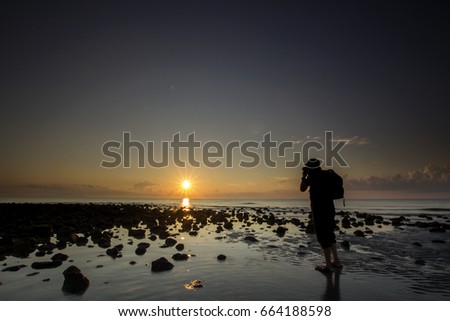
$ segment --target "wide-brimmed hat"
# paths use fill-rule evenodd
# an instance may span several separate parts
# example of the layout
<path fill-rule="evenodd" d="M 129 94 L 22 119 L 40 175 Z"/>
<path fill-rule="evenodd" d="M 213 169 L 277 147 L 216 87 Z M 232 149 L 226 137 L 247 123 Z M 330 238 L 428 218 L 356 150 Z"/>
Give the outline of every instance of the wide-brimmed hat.
<path fill-rule="evenodd" d="M 320 167 L 321 163 L 321 161 L 320 160 L 315 158 L 310 158 L 312 159 L 309 159 L 307 163 L 306 162 L 305 166 L 311 169 L 315 169 Z"/>

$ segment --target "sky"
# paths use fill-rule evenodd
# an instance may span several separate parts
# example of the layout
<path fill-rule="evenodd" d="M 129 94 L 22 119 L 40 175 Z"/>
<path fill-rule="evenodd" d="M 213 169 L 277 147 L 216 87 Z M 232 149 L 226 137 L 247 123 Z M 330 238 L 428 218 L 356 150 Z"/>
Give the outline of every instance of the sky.
<path fill-rule="evenodd" d="M 285 164 L 312 141 L 316 147 L 300 155 L 325 159 L 328 152 L 317 147 L 326 145 L 326 132 L 332 132 L 331 147 L 346 142 L 339 154 L 347 166 L 335 161 L 328 165 L 344 177 L 347 198 L 450 198 L 450 3 L 442 1 L 132 1 L 3 1 L 0 13 L 0 107 L 0 200 L 19 199 L 174 198 L 187 195 L 194 198 L 308 198 L 298 190 L 302 164 L 290 167 Z M 168 149 L 168 166 L 158 168 L 147 163 L 148 154 L 156 161 L 162 159 L 163 141 L 170 147 L 177 134 L 181 142 L 193 134 L 200 147 L 191 153 L 200 166 L 179 167 L 174 160 L 173 149 Z M 223 146 L 224 156 L 209 158 L 222 164 L 211 169 L 204 161 L 205 145 Z M 243 153 L 236 149 L 226 167 L 226 146 L 232 142 L 246 147 Z M 124 133 L 129 133 L 130 141 L 145 146 L 143 156 L 138 147 L 125 148 Z M 276 146 L 268 152 L 261 145 L 268 132 Z M 116 155 L 121 157 L 119 166 L 107 168 L 101 164 L 114 162 Z M 191 179 L 190 191 L 181 190 L 181 181 Z M 293 147 L 280 154 L 278 147 L 283 141 Z M 190 152 L 182 148 L 179 157 L 187 163 Z M 243 168 L 239 163 L 260 160 L 251 168 Z M 264 151 L 276 164 L 269 167 L 264 161 Z M 147 142 L 152 142 L 155 151 L 150 154 Z M 128 150 L 129 167 L 123 165 Z M 105 155 L 104 145 L 113 142 Z M 144 157 L 144 166 L 139 166 L 139 157 Z"/>

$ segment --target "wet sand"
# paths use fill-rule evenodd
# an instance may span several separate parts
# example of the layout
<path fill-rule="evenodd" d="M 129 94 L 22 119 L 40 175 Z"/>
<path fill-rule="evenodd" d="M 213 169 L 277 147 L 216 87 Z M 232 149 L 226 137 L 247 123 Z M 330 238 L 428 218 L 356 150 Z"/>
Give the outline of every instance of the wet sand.
<path fill-rule="evenodd" d="M 0 204 L 0 300 L 446 300 L 450 299 L 450 258 L 448 230 L 450 218 L 444 215 L 379 216 L 355 212 L 340 212 L 336 215 L 339 252 L 345 268 L 328 276 L 314 270 L 315 265 L 323 262 L 322 254 L 313 232 L 309 213 L 292 208 L 242 208 L 186 209 L 170 206 L 135 204 Z M 70 292 L 62 288 L 66 278 L 63 274 L 70 266 L 76 266 L 83 277 L 90 280 L 83 290 Z M 154 262 L 161 258 L 167 259 L 159 267 Z"/>

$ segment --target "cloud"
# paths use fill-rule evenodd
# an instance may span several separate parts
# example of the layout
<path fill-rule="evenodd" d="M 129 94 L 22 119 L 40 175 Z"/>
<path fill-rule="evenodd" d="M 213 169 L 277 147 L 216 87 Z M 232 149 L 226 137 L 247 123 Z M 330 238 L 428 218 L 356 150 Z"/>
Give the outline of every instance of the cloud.
<path fill-rule="evenodd" d="M 350 190 L 384 190 L 388 191 L 393 190 L 411 191 L 424 192 L 422 193 L 446 192 L 450 192 L 450 165 L 440 166 L 429 164 L 421 169 L 409 172 L 405 174 L 398 174 L 384 177 L 376 176 L 360 179 L 350 179 L 345 182 L 345 186 Z"/>
<path fill-rule="evenodd" d="M 346 145 L 358 145 L 356 146 L 368 145 L 370 144 L 370 140 L 369 139 L 365 137 L 354 136 L 350 138 L 336 138 L 332 140 L 334 141 L 332 142 L 337 143 L 341 141 L 345 141 L 346 143 Z"/>
<path fill-rule="evenodd" d="M 151 190 L 151 188 L 149 189 L 149 187 L 153 186 L 158 185 L 158 184 L 147 181 L 145 181 L 138 183 L 134 184 L 133 188 L 136 190 L 142 190 L 140 191 L 146 190 Z"/>
<path fill-rule="evenodd" d="M 89 198 L 116 197 L 120 196 L 122 197 L 131 196 L 131 194 L 123 191 L 112 189 L 106 186 L 87 184 L 34 184 L 10 185 L 6 185 L 0 186 L 0 194 L 4 197 L 21 198 L 19 197 L 46 198 Z"/>

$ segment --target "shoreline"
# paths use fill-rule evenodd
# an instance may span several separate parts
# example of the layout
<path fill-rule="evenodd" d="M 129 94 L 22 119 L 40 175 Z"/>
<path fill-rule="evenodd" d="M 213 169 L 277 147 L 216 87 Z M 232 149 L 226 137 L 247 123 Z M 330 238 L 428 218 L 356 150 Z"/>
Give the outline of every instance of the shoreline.
<path fill-rule="evenodd" d="M 9 300 L 20 297 L 26 300 L 39 300 L 35 288 L 46 286 L 51 293 L 43 300 L 116 300 L 120 297 L 107 292 L 114 288 L 122 294 L 119 299 L 136 300 L 223 300 L 231 298 L 242 300 L 323 300 L 405 300 L 428 300 L 449 300 L 450 296 L 449 272 L 444 269 L 450 263 L 448 231 L 450 218 L 443 215 L 404 217 L 385 217 L 362 213 L 337 212 L 338 229 L 336 233 L 345 268 L 330 278 L 314 270 L 314 265 L 322 262 L 322 255 L 311 228 L 309 213 L 305 211 L 272 213 L 270 208 L 189 209 L 137 204 L 104 205 L 86 204 L 0 204 L 0 265 L 0 299 Z M 61 291 L 63 279 L 62 272 L 71 265 L 76 265 L 92 282 L 83 294 L 68 294 Z M 172 270 L 158 273 L 151 271 L 151 263 L 163 256 L 174 266 Z M 36 263 L 50 262 L 57 253 L 69 256 L 60 265 L 36 270 Z M 151 293 L 140 283 L 145 279 L 166 293 Z M 188 290 L 183 286 L 197 279 L 202 280 L 204 287 Z M 227 258 L 222 261 L 216 259 L 221 253 Z M 390 288 L 391 292 L 383 290 L 380 285 Z M 129 276 L 121 277 L 126 270 Z"/>

